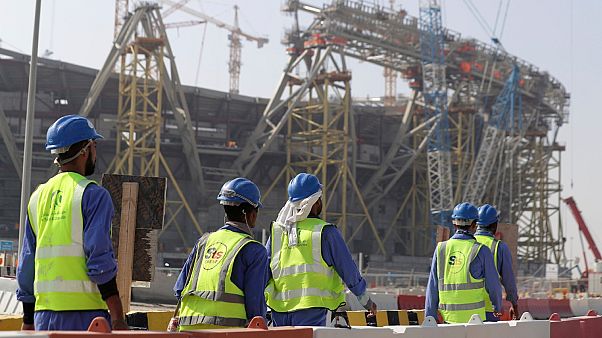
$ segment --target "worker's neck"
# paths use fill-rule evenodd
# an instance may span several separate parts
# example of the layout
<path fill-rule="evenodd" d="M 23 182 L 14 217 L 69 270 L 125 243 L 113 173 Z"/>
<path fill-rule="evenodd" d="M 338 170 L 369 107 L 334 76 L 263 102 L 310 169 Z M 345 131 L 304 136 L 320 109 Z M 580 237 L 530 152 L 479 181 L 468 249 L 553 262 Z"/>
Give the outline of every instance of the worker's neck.
<path fill-rule="evenodd" d="M 85 174 L 84 170 L 75 166 L 71 165 L 62 165 L 61 167 L 60 165 L 59 173 L 72 172 L 77 173 L 83 176 L 85 176 Z"/>

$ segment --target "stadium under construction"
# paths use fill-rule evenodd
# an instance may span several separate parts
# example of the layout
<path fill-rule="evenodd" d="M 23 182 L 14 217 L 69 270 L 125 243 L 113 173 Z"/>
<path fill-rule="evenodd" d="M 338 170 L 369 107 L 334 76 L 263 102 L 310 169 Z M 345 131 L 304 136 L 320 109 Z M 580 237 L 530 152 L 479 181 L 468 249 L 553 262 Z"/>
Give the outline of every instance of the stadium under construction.
<path fill-rule="evenodd" d="M 46 130 L 61 114 L 87 115 L 105 138 L 99 146 L 97 172 L 168 177 L 168 201 L 164 229 L 160 235 L 159 254 L 171 267 L 178 267 L 201 232 L 218 229 L 223 223 L 223 210 L 214 200 L 223 181 L 244 175 L 260 185 L 266 207 L 260 211 L 256 237 L 260 238 L 286 199 L 286 184 L 294 174 L 305 170 L 317 174 L 324 183 L 325 219 L 339 226 L 353 253 L 364 253 L 368 271 L 428 271 L 438 227 L 444 227 L 454 202 L 494 203 L 501 211 L 502 222 L 518 225 L 518 274 L 539 271 L 544 263 L 564 263 L 564 240 L 560 212 L 560 182 L 562 145 L 557 142 L 558 131 L 567 121 L 570 97 L 562 84 L 545 71 L 506 52 L 501 46 L 486 44 L 441 27 L 436 8 L 425 9 L 418 17 L 365 2 L 336 0 L 319 7 L 292 0 L 283 9 L 291 13 L 306 12 L 314 18 L 308 28 L 288 30 L 285 41 L 290 58 L 280 79 L 273 79 L 276 89 L 271 97 L 259 98 L 182 85 L 158 6 L 146 4 L 135 9 L 124 21 L 102 69 L 98 70 L 45 58 L 39 60 L 35 118 L 32 187 L 54 174 L 51 157 L 43 148 Z M 0 176 L 0 222 L 12 229 L 18 218 L 29 56 L 0 48 L 0 165 L 5 175 Z M 412 92 L 405 97 L 390 91 L 381 101 L 352 99 L 353 69 L 347 69 L 347 58 L 383 66 L 389 74 L 407 79 Z"/>

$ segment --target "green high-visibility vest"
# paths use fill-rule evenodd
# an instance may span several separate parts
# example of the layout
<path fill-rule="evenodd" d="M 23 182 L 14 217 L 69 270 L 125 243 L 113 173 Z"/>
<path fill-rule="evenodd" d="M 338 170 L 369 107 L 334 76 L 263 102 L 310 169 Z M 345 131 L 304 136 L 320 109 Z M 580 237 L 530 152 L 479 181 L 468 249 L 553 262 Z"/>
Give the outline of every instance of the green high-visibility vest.
<path fill-rule="evenodd" d="M 500 241 L 491 236 L 483 235 L 475 235 L 476 241 L 490 248 L 494 258 L 494 263 L 499 276 L 501 271 L 498 271 L 498 263 L 497 265 L 498 257 L 498 249 Z M 485 298 L 486 307 L 485 305 L 486 312 L 494 312 L 493 306 L 488 293 L 485 291 Z"/>
<path fill-rule="evenodd" d="M 82 200 L 85 188 L 90 184 L 96 183 L 75 172 L 60 173 L 38 187 L 31 196 L 28 207 L 28 215 L 36 240 L 36 247 L 34 269 L 34 280 L 35 310 L 70 311 L 107 309 L 106 303 L 102 299 L 97 285 L 89 279 L 83 244 L 83 232 L 84 224 L 82 212 Z"/>
<path fill-rule="evenodd" d="M 255 241 L 247 234 L 222 229 L 204 236 L 196 243 L 196 256 L 190 271 L 191 275 L 182 293 L 179 316 L 180 331 L 209 328 L 244 327 L 247 321 L 243 291 L 231 281 L 231 276 L 235 258 L 243 247 L 247 244 Z"/>
<path fill-rule="evenodd" d="M 450 323 L 467 323 L 473 314 L 478 314 L 485 320 L 485 307 L 484 296 L 485 292 L 484 279 L 477 279 L 473 278 L 470 272 L 470 265 L 477 255 L 482 246 L 474 240 L 451 239 L 447 241 L 439 243 L 437 247 L 437 261 L 439 304 L 439 309 L 445 322 Z"/>
<path fill-rule="evenodd" d="M 317 218 L 309 218 L 297 223 L 297 245 L 289 246 L 288 232 L 279 224 L 273 223 L 271 233 L 271 261 L 270 266 L 273 278 L 269 283 L 265 291 L 267 305 L 273 310 L 279 312 L 290 312 L 310 308 L 326 308 L 330 310 L 335 310 L 340 306 L 345 304 L 344 287 L 342 280 L 334 268 L 329 266 L 323 259 L 321 250 L 322 236 L 322 229 L 329 223 Z"/>

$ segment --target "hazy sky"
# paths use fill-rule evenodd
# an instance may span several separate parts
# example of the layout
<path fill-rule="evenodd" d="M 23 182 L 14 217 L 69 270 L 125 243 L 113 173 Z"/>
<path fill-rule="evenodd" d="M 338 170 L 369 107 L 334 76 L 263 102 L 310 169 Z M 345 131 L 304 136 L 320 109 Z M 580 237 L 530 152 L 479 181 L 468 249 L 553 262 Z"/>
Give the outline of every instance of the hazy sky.
<path fill-rule="evenodd" d="M 602 124 L 602 117 L 598 109 L 602 86 L 602 68 L 600 64 L 602 33 L 602 2 L 594 0 L 523 0 L 511 1 L 501 40 L 508 51 L 548 71 L 562 82 L 572 94 L 570 123 L 562 128 L 559 140 L 568 147 L 563 156 L 563 196 L 574 196 L 592 232 L 602 249 L 602 217 L 597 197 L 602 187 L 602 179 L 599 172 L 602 167 L 601 138 L 599 129 Z M 226 22 L 233 22 L 233 4 L 240 5 L 240 24 L 242 29 L 251 34 L 269 36 L 270 42 L 263 48 L 258 50 L 254 44 L 245 41 L 242 53 L 241 94 L 268 98 L 272 94 L 287 59 L 284 47 L 280 43 L 284 31 L 292 22 L 291 18 L 280 13 L 281 0 L 219 0 L 209 1 L 191 0 L 188 5 Z M 44 0 L 42 11 L 40 54 L 47 49 L 53 51 L 52 58 L 96 68 L 101 66 L 109 50 L 113 35 L 114 0 Z M 228 75 L 227 71 L 228 49 L 227 32 L 210 24 L 206 29 L 198 80 L 196 76 L 205 26 L 197 26 L 170 30 L 170 37 L 183 83 L 220 90 L 228 90 Z M 34 0 L 0 0 L 0 46 L 30 54 Z M 444 25 L 464 35 L 489 42 L 489 36 L 468 9 L 467 0 L 443 0 Z M 384 92 L 382 69 L 366 63 L 349 62 L 354 78 L 352 84 L 354 96 L 382 96 Z M 576 224 L 564 205 L 562 210 L 567 240 L 567 255 L 580 255 L 581 251 Z M 501 0 L 480 0 L 473 1 L 489 26 L 493 27 Z M 418 16 L 418 0 L 397 0 L 397 6 L 402 6 L 413 16 Z M 184 13 L 175 13 L 163 21 L 169 23 L 196 19 Z M 398 86 L 401 92 L 407 91 L 407 84 L 401 81 Z M 307 22 L 311 19 L 305 14 L 302 21 Z M 314 5 L 322 2 L 309 0 Z"/>

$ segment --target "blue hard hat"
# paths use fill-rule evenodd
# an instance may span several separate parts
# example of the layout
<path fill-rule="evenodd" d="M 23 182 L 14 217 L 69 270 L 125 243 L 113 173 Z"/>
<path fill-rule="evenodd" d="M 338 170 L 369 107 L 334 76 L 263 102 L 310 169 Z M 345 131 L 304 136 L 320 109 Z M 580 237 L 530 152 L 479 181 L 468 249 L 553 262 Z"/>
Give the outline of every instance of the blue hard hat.
<path fill-rule="evenodd" d="M 225 183 L 222 187 L 217 197 L 221 205 L 234 205 L 236 206 L 246 202 L 256 208 L 264 206 L 260 203 L 261 195 L 259 188 L 251 181 L 245 178 L 239 177 Z"/>
<path fill-rule="evenodd" d="M 300 173 L 292 179 L 289 183 L 288 188 L 289 200 L 292 202 L 302 200 L 316 193 L 322 189 L 322 185 L 316 176 L 312 174 L 304 173 Z"/>
<path fill-rule="evenodd" d="M 486 227 L 499 221 L 499 213 L 496 209 L 496 208 L 488 204 L 485 204 L 478 208 L 478 219 L 477 224 Z"/>
<path fill-rule="evenodd" d="M 470 203 L 464 202 L 455 206 L 451 218 L 455 220 L 470 220 L 470 221 L 478 219 L 478 211 L 476 207 Z"/>
<path fill-rule="evenodd" d="M 88 140 L 93 140 L 103 138 L 103 136 L 97 133 L 92 123 L 87 118 L 77 115 L 67 115 L 60 118 L 49 127 L 47 134 L 46 150 L 50 150 L 54 154 L 59 154 L 67 152 L 70 146 L 81 141 Z"/>

